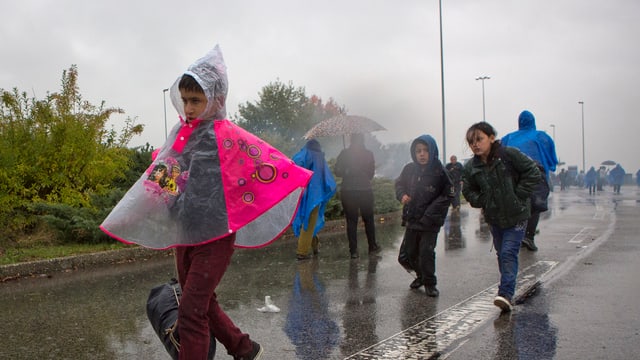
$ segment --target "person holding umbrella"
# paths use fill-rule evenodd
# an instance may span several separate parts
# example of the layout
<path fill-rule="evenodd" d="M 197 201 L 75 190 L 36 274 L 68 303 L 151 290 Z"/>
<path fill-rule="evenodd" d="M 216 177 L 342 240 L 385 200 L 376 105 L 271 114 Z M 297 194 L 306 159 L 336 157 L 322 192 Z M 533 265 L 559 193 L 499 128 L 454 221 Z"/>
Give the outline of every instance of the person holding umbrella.
<path fill-rule="evenodd" d="M 364 222 L 369 254 L 378 253 L 381 249 L 376 240 L 374 218 L 374 199 L 371 181 L 375 171 L 375 161 L 372 152 L 365 147 L 363 133 L 355 133 L 350 135 L 350 146 L 340 152 L 337 158 L 334 171 L 337 176 L 342 178 L 340 196 L 346 220 L 347 235 L 349 243 L 350 258 L 355 259 L 359 257 L 357 246 L 357 227 L 359 213 Z"/>

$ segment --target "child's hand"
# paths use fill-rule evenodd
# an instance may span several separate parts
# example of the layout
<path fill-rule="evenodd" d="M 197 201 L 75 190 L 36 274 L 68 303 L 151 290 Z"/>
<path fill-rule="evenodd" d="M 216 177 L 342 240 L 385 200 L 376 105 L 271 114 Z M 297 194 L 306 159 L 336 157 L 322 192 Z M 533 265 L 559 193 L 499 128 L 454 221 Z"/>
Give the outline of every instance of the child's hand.
<path fill-rule="evenodd" d="M 408 203 L 411 199 L 408 195 L 404 194 L 401 199 L 401 203 L 404 205 Z"/>

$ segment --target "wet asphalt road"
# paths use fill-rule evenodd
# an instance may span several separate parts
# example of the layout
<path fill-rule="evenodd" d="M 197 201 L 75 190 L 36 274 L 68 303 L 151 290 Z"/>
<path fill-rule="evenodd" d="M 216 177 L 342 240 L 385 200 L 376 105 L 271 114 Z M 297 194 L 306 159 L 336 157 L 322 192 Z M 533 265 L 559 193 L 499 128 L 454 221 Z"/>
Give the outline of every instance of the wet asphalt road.
<path fill-rule="evenodd" d="M 463 205 L 460 215 L 450 214 L 437 243 L 437 267 L 439 298 L 426 297 L 423 290 L 409 290 L 412 277 L 395 262 L 403 230 L 395 220 L 377 225 L 377 234 L 384 251 L 378 256 L 367 256 L 364 234 L 360 234 L 360 259 L 350 260 L 345 234 L 321 234 L 320 257 L 302 262 L 295 260 L 295 240 L 285 238 L 261 250 L 237 250 L 218 292 L 220 303 L 237 325 L 265 347 L 264 359 L 415 359 L 438 358 L 461 359 L 633 359 L 639 349 L 640 316 L 638 310 L 640 255 L 639 195 L 636 187 L 626 186 L 621 196 L 606 192 L 593 197 L 578 189 L 552 193 L 551 210 L 542 216 L 537 240 L 540 250 L 534 253 L 523 249 L 520 256 L 519 296 L 541 283 L 532 296 L 524 297 L 511 315 L 501 315 L 491 303 L 498 280 L 497 264 L 487 227 L 481 221 L 479 211 Z M 145 303 L 150 288 L 174 276 L 173 260 L 169 257 L 66 273 L 55 273 L 48 277 L 26 278 L 0 284 L 1 339 L 0 359 L 169 359 L 146 319 Z M 258 311 L 268 294 L 281 311 L 270 314 Z M 217 358 L 230 358 L 220 345 Z"/>

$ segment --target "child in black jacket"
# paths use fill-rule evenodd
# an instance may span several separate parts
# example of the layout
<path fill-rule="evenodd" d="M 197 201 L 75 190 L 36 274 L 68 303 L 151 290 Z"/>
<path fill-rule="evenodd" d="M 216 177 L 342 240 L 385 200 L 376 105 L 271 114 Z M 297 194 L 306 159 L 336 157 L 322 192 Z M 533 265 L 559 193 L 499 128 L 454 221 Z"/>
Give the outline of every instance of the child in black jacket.
<path fill-rule="evenodd" d="M 417 272 L 417 278 L 411 283 L 410 287 L 415 289 L 424 285 L 427 296 L 436 297 L 440 294 L 436 287 L 437 281 L 435 273 L 435 251 L 437 236 L 444 222 L 455 191 L 452 181 L 438 157 L 438 150 L 435 140 L 429 135 L 422 135 L 413 141 L 410 148 L 413 162 L 406 165 L 395 182 L 396 197 L 403 205 L 402 223 L 406 228 L 403 240 L 403 245 L 407 253 L 410 267 Z"/>

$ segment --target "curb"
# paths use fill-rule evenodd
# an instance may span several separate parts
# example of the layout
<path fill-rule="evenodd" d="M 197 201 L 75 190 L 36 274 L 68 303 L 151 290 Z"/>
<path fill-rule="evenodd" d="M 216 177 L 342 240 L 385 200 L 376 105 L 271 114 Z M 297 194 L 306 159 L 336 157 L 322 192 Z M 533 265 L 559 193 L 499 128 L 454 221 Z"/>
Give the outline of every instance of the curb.
<path fill-rule="evenodd" d="M 155 250 L 142 247 L 134 247 L 122 249 L 105 251 L 94 253 L 27 262 L 0 266 L 0 283 L 27 277 L 49 277 L 53 273 L 97 268 L 102 266 L 127 263 L 158 258 L 164 258 L 173 256 L 173 250 Z M 326 222 L 320 234 L 328 236 L 345 232 L 345 222 L 343 218 Z M 400 211 L 382 215 L 375 215 L 376 223 L 380 225 L 398 223 L 400 219 Z M 297 240 L 290 228 L 276 241 L 281 242 L 293 242 Z M 360 221 L 359 226 L 363 226 Z"/>

